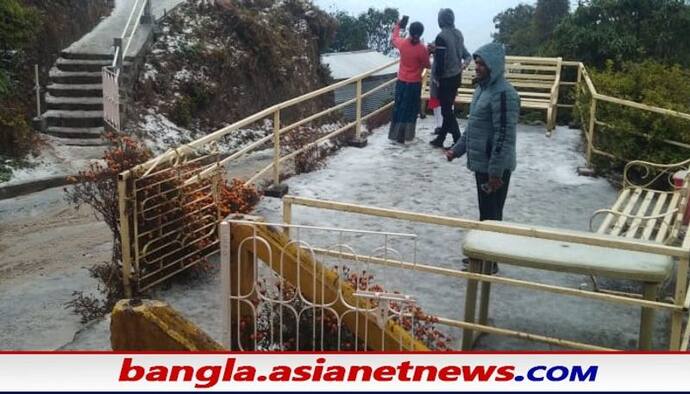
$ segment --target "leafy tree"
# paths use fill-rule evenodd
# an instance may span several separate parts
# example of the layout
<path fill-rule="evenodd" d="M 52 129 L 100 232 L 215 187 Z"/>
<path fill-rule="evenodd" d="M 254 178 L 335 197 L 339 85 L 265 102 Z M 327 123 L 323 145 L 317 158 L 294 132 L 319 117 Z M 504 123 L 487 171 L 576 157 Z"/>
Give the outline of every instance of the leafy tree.
<path fill-rule="evenodd" d="M 367 43 L 369 48 L 373 49 L 385 54 L 388 54 L 394 50 L 390 39 L 391 31 L 394 25 L 399 19 L 399 10 L 392 8 L 385 8 L 382 12 L 373 8 L 369 8 L 367 12 L 359 15 L 358 19 L 365 30 L 367 35 Z"/>
<path fill-rule="evenodd" d="M 368 46 L 366 31 L 362 28 L 358 19 L 343 11 L 339 11 L 332 15 L 338 21 L 338 26 L 335 37 L 331 45 L 331 50 L 338 52 L 354 51 L 366 49 Z"/>
<path fill-rule="evenodd" d="M 390 34 L 394 24 L 399 20 L 399 13 L 397 9 L 391 8 L 387 8 L 381 10 L 370 8 L 365 12 L 355 17 L 343 11 L 339 11 L 333 14 L 339 24 L 334 41 L 329 49 L 335 52 L 352 51 L 368 49 L 373 49 L 383 53 L 388 54 L 392 52 L 393 48 L 390 42 Z"/>
<path fill-rule="evenodd" d="M 15 61 L 24 47 L 34 36 L 38 20 L 38 14 L 35 9 L 23 6 L 18 0 L 2 0 L 0 3 L 0 98 L 9 93 L 11 81 L 11 74 L 13 70 Z"/>
<path fill-rule="evenodd" d="M 663 63 L 670 64 L 676 63 L 685 66 L 690 66 L 690 5 L 681 0 L 590 0 L 580 4 L 573 14 L 564 19 L 555 30 L 547 52 L 552 55 L 559 55 L 567 58 L 576 59 L 598 67 L 603 67 L 608 59 L 619 65 L 626 61 L 639 61 L 643 59 L 653 58 Z"/>
<path fill-rule="evenodd" d="M 533 25 L 535 37 L 540 44 L 548 41 L 551 37 L 553 32 L 562 19 L 569 15 L 569 0 L 538 0 L 534 13 Z"/>
<path fill-rule="evenodd" d="M 533 22 L 535 14 L 535 7 L 525 4 L 519 4 L 518 6 L 508 9 L 494 17 L 493 21 L 495 26 L 496 32 L 492 35 L 495 42 L 501 43 L 505 45 L 507 54 L 512 55 L 522 55 L 529 56 L 537 53 L 537 47 L 535 39 L 535 32 L 533 26 Z"/>

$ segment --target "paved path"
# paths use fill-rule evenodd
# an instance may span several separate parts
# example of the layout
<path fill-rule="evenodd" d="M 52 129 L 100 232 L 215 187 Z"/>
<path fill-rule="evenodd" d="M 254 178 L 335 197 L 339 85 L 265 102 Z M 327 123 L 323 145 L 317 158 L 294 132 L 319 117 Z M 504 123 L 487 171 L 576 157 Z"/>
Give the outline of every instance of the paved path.
<path fill-rule="evenodd" d="M 113 38 L 122 36 L 126 24 L 133 6 L 137 0 L 116 0 L 115 8 L 109 17 L 107 17 L 89 33 L 68 47 L 65 52 L 77 54 L 102 55 L 108 55 L 113 54 Z M 150 30 L 150 26 L 146 25 L 140 25 L 133 39 L 127 55 L 132 55 L 137 53 L 145 43 L 147 35 Z M 152 11 L 157 20 L 167 12 L 185 0 L 152 0 Z"/>

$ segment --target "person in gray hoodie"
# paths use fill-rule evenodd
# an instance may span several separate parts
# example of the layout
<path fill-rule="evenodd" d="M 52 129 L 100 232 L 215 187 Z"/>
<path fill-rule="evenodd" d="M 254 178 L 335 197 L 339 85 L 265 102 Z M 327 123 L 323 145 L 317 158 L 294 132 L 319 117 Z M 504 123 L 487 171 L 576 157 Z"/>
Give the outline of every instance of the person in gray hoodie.
<path fill-rule="evenodd" d="M 432 74 L 431 86 L 435 91 L 440 102 L 442 111 L 443 123 L 436 138 L 430 142 L 433 146 L 442 148 L 448 132 L 453 136 L 454 144 L 460 137 L 460 130 L 453 108 L 459 87 L 461 83 L 461 72 L 471 61 L 471 56 L 465 47 L 463 35 L 455 26 L 455 17 L 452 10 L 447 8 L 439 10 L 438 21 L 441 31 L 436 38 L 434 48 L 434 67 Z"/>
<path fill-rule="evenodd" d="M 478 85 L 475 90 L 471 104 L 468 123 L 463 135 L 452 148 L 445 152 L 449 161 L 467 154 L 467 168 L 475 173 L 479 202 L 480 220 L 502 220 L 504 206 L 511 174 L 516 169 L 516 128 L 519 117 L 520 101 L 518 93 L 505 77 L 505 52 L 502 44 L 493 43 L 482 46 L 474 54 Z"/>

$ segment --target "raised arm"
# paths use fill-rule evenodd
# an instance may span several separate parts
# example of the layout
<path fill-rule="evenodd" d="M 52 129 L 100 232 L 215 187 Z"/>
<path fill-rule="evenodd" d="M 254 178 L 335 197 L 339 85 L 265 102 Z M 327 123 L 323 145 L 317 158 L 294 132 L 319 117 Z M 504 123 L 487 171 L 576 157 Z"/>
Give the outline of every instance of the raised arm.
<path fill-rule="evenodd" d="M 394 47 L 400 49 L 401 44 L 405 41 L 404 40 L 400 35 L 400 27 L 399 23 L 396 23 L 393 29 L 391 36 L 391 41 Z"/>

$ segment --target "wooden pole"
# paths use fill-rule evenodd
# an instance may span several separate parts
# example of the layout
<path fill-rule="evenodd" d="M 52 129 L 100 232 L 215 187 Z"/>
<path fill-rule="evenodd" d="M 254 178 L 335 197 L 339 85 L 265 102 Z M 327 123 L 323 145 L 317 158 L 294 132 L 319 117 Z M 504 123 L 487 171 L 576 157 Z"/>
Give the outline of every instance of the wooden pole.
<path fill-rule="evenodd" d="M 280 184 L 280 110 L 276 110 L 274 113 L 274 125 L 273 123 L 274 131 L 274 147 L 273 170 L 273 182 L 276 187 Z"/>

